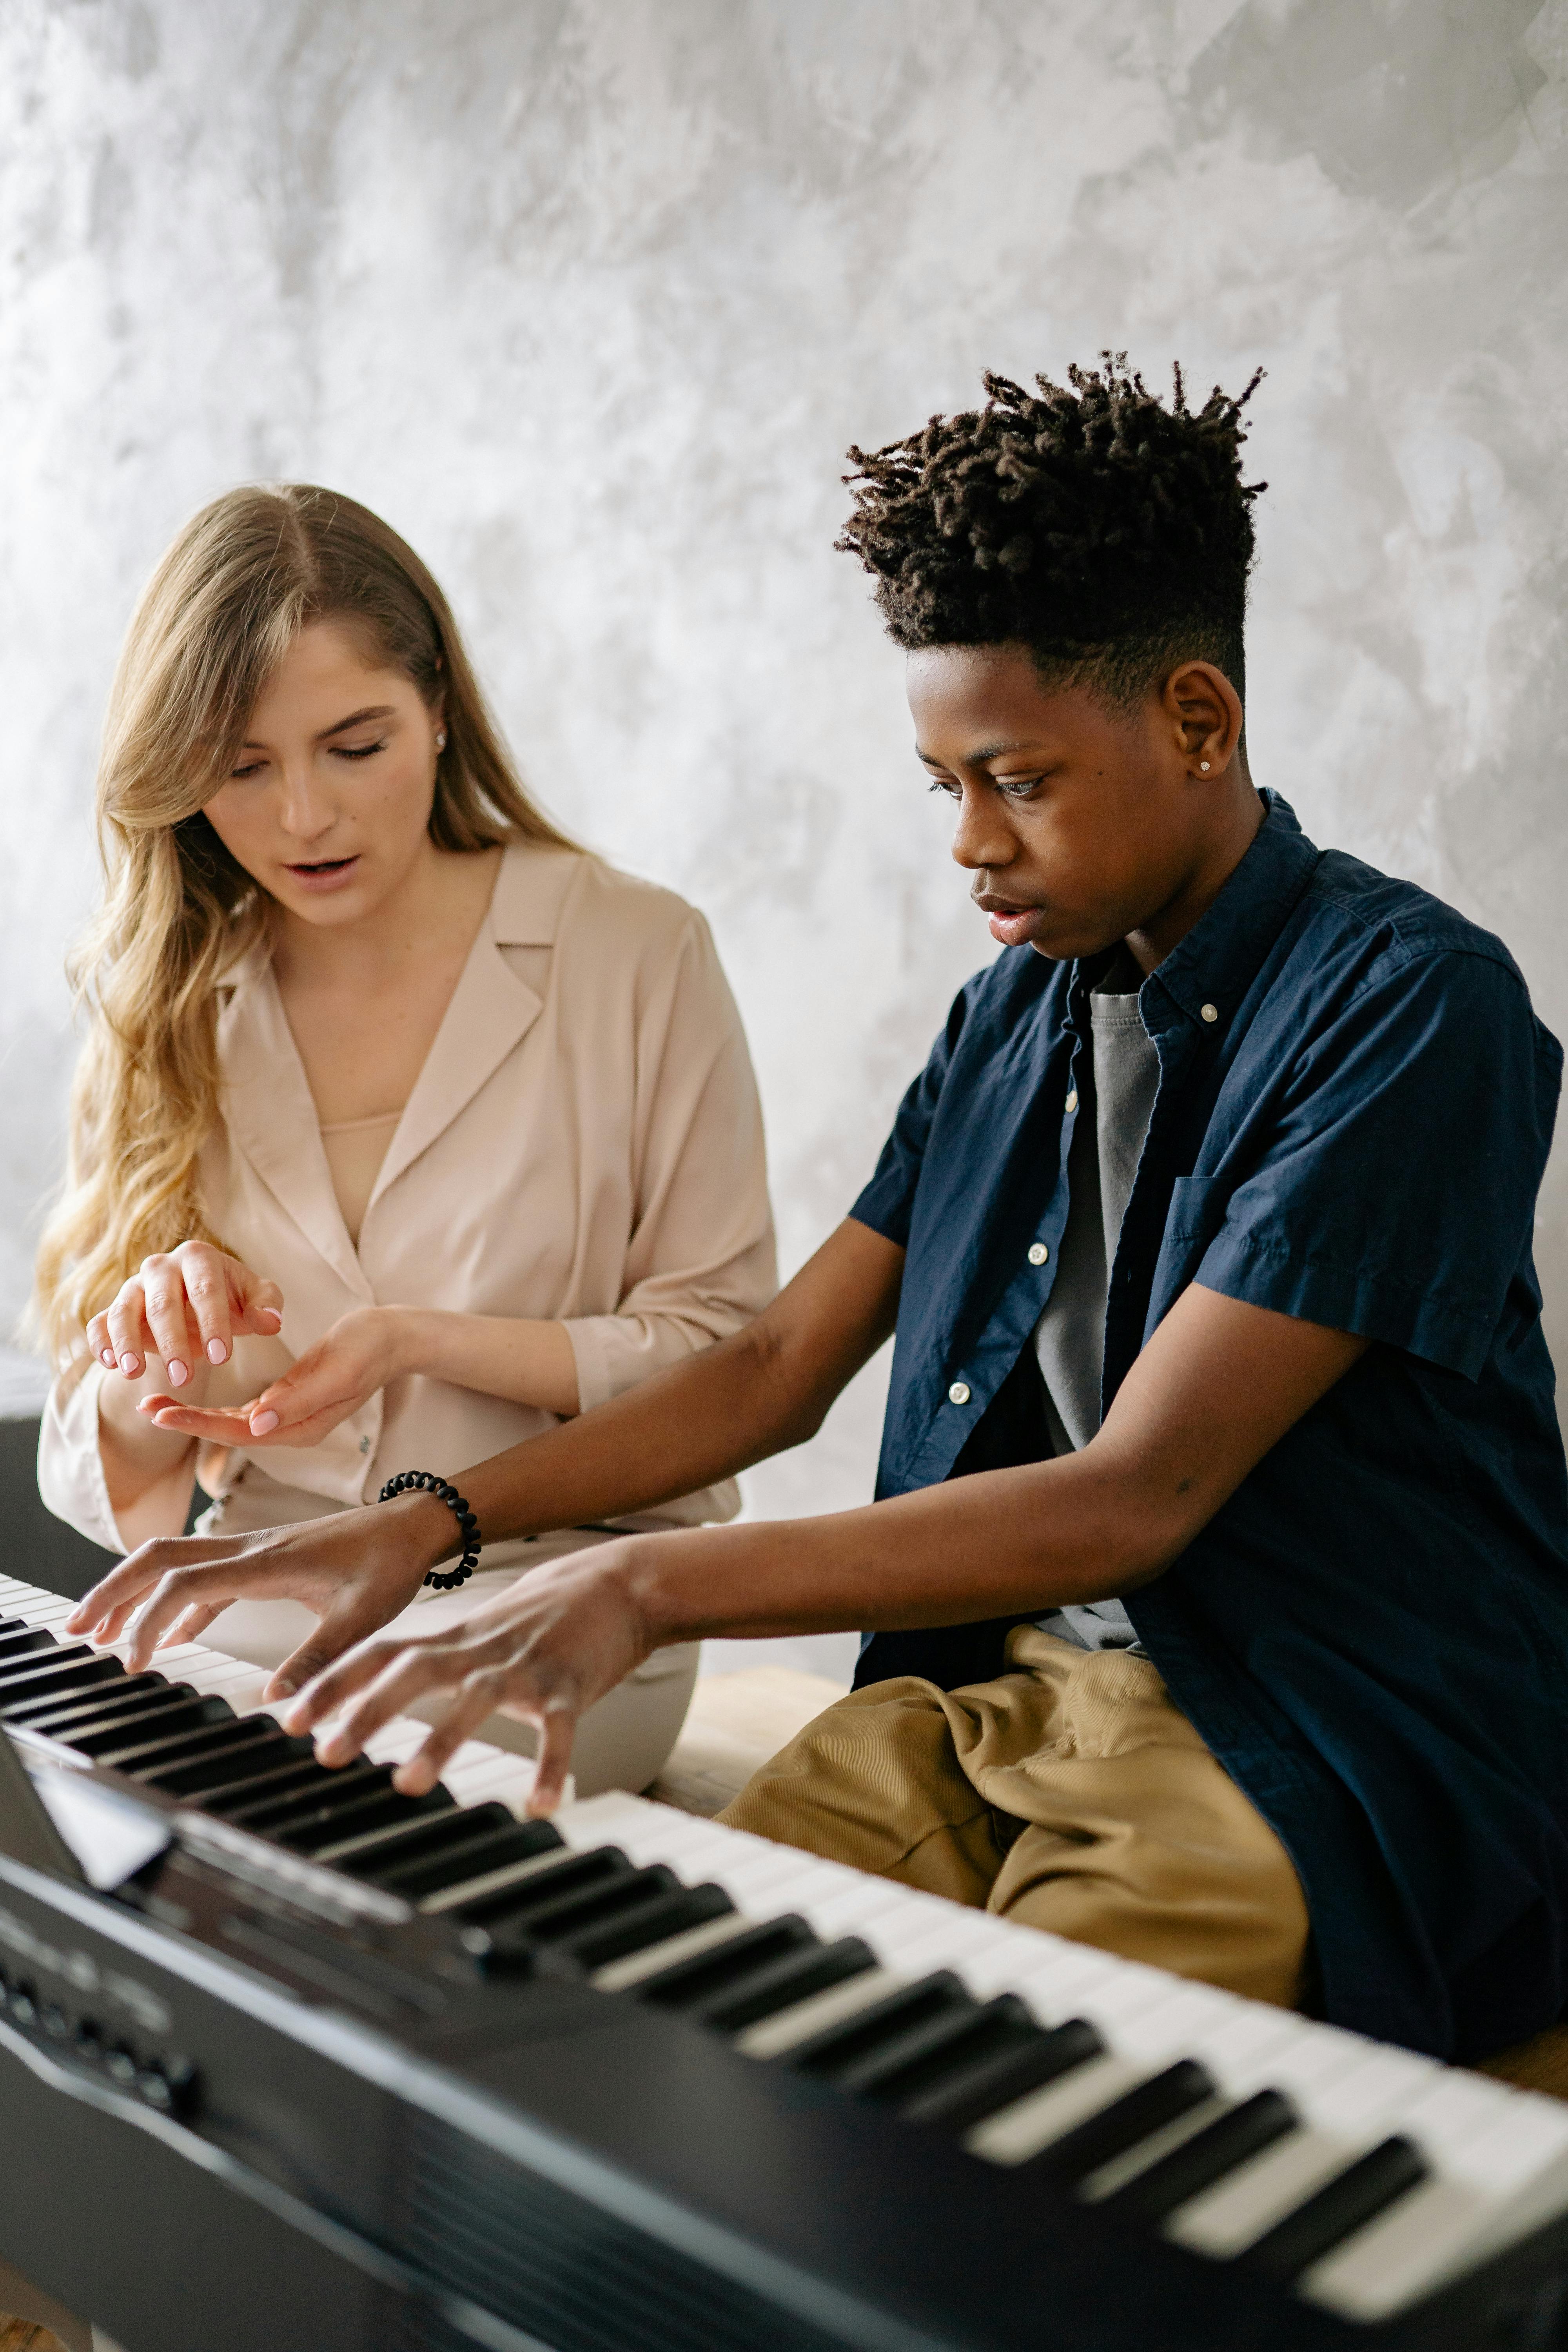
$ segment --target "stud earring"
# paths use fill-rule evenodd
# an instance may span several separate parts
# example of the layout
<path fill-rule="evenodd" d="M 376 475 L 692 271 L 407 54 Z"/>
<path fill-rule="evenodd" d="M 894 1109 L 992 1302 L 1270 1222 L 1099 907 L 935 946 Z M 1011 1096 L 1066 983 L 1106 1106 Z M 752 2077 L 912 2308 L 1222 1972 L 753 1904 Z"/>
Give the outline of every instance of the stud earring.
<path fill-rule="evenodd" d="M 435 740 L 435 747 L 438 754 L 445 750 L 447 739 L 446 730 L 443 729 L 437 733 Z"/>
<path fill-rule="evenodd" d="M 1199 763 L 1201 772 L 1207 773 L 1210 770 L 1210 762 L 1205 760 Z"/>

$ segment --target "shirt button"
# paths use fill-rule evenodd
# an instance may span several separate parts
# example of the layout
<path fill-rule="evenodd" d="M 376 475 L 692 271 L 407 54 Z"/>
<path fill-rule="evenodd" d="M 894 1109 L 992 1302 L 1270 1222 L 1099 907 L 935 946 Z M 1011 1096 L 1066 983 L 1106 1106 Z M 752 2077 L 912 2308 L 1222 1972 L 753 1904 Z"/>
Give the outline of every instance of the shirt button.
<path fill-rule="evenodd" d="M 949 1388 L 948 1394 L 949 1402 L 957 1406 L 961 1406 L 970 1402 L 971 1392 L 969 1385 L 962 1381 L 956 1381 Z"/>
<path fill-rule="evenodd" d="M 1048 1249 L 1046 1244 L 1037 1242 L 1031 1245 L 1027 1253 L 1028 1261 L 1031 1265 L 1038 1266 L 1046 1263 L 1048 1257 Z"/>
<path fill-rule="evenodd" d="M 1064 1107 L 1066 1114 L 1069 1115 L 1077 1111 L 1079 1098 L 1077 1090 L 1073 1089 L 1068 1094 Z"/>
<path fill-rule="evenodd" d="M 1205 1003 L 1200 1008 L 1201 1017 L 1205 1023 L 1212 1024 L 1219 1019 L 1218 1008 L 1211 1003 Z"/>

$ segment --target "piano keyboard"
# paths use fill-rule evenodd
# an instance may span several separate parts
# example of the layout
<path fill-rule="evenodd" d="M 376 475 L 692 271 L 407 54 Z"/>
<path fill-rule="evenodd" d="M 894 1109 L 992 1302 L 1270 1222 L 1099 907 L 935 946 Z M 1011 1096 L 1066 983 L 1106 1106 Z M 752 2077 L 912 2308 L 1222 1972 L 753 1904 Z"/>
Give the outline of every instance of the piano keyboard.
<path fill-rule="evenodd" d="M 1289 2289 L 1352 2322 L 1386 2320 L 1568 2209 L 1568 2105 L 980 1913 L 636 1797 L 612 1793 L 564 1807 L 552 1823 L 521 1822 L 531 1765 L 478 1740 L 465 1744 L 429 1798 L 400 1798 L 389 1777 L 427 1729 L 404 1718 L 376 1735 L 363 1763 L 329 1775 L 259 1703 L 266 1675 L 195 1643 L 160 1654 L 156 1672 L 129 1678 L 116 1654 L 56 1640 L 72 1602 L 0 1578 L 0 1722 L 66 1746 L 244 1836 L 263 1839 L 461 1934 L 485 1967 L 574 1973 L 603 1991 L 684 2014 L 761 2064 L 792 2069 L 957 2140 L 974 2157 Z"/>

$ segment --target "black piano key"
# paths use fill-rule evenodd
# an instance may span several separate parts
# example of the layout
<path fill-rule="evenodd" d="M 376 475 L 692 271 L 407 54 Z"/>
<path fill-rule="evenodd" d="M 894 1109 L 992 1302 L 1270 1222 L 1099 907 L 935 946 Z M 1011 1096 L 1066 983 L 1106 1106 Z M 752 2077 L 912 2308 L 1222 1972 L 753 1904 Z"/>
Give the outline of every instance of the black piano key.
<path fill-rule="evenodd" d="M 973 2063 L 1042 2034 L 1019 2000 L 1007 1993 L 982 2005 L 965 1993 L 963 2000 L 898 2033 L 835 2077 L 846 2091 L 902 2106 L 903 2101 L 965 2074 Z"/>
<path fill-rule="evenodd" d="M 1216 2095 L 1213 2079 L 1199 2063 L 1184 2059 L 1140 2084 L 1017 2168 L 1019 2175 L 1035 2175 L 1063 2186 L 1075 2184 Z"/>
<path fill-rule="evenodd" d="M 31 1671 L 0 1677 L 0 1719 L 9 1719 L 17 1709 L 34 1698 L 125 1677 L 121 1659 L 81 1649 L 56 1653 L 47 1664 Z"/>
<path fill-rule="evenodd" d="M 285 1802 L 295 1805 L 319 1786 L 323 1787 L 342 1776 L 315 1761 L 313 1753 L 300 1760 L 260 1769 L 250 1779 L 216 1792 L 204 1803 L 203 1809 L 235 1823 L 262 1807 Z"/>
<path fill-rule="evenodd" d="M 901 2087 L 898 2095 L 899 2112 L 905 2119 L 957 2133 L 967 2130 L 977 2122 L 1103 2053 L 1105 2046 L 1098 2032 L 1084 2020 L 1071 2020 L 1049 2031 L 1041 2029 L 971 2052 L 933 2082 L 916 2090 Z"/>
<path fill-rule="evenodd" d="M 220 1719 L 176 1727 L 171 1718 L 156 1718 L 140 1728 L 132 1724 L 122 1727 L 118 1745 L 94 1748 L 95 1761 L 137 1779 L 149 1778 L 162 1770 L 251 1737 L 252 1721 L 233 1717 L 226 1720 Z"/>
<path fill-rule="evenodd" d="M 126 1677 L 122 1683 L 56 1699 L 37 1701 L 11 1719 L 69 1744 L 71 1732 L 154 1706 L 169 1704 L 175 1690 L 183 1699 L 195 1696 L 189 1685 L 171 1685 L 165 1676 L 150 1674 Z"/>
<path fill-rule="evenodd" d="M 858 1937 L 847 1937 L 825 1947 L 813 1938 L 813 1944 L 752 1969 L 742 1981 L 710 1993 L 686 2009 L 685 2014 L 716 2031 L 733 2034 L 876 1966 L 875 1957 Z"/>
<path fill-rule="evenodd" d="M 338 1842 L 317 1858 L 350 1871 L 355 1875 L 367 1876 L 383 1867 L 399 1867 L 447 1850 L 460 1842 L 472 1843 L 521 1826 L 507 1806 L 496 1800 L 422 1822 L 384 1827 Z"/>
<path fill-rule="evenodd" d="M 531 1833 L 540 1824 L 521 1824 L 511 1819 L 503 1825 L 470 1829 L 466 1816 L 458 1813 L 445 1822 L 413 1825 L 415 1831 L 427 1827 L 446 1833 L 412 1852 L 401 1838 L 389 1852 L 377 1845 L 362 1862 L 352 1856 L 338 1860 L 339 1866 L 410 1901 L 467 1884 L 493 1870 L 533 1859 L 553 1848 Z M 319 1858 L 335 1860 L 330 1850 Z"/>
<path fill-rule="evenodd" d="M 1402 2135 L 1386 2139 L 1346 2168 L 1256 2241 L 1239 2258 L 1251 2271 L 1282 2285 L 1290 2284 L 1309 2267 L 1427 2178 L 1429 2169 L 1418 2148 Z"/>
<path fill-rule="evenodd" d="M 201 1797 L 249 1779 L 265 1758 L 298 1758 L 306 1744 L 289 1739 L 274 1724 L 256 1728 L 253 1736 L 157 1773 L 142 1776 L 146 1784 L 173 1798 Z"/>
<path fill-rule="evenodd" d="M 58 1647 L 56 1638 L 45 1629 L 29 1627 L 0 1634 L 0 1662 L 8 1663 L 16 1657 Z"/>
<path fill-rule="evenodd" d="M 493 1921 L 524 1917 L 531 1903 L 549 1901 L 556 1894 L 629 1877 L 633 1867 L 619 1848 L 607 1847 L 577 1853 L 550 1870 L 453 1906 L 462 1920 L 488 1926 Z"/>
<path fill-rule="evenodd" d="M 1290 2101 L 1279 2092 L 1265 2089 L 1221 2116 L 1143 2170 L 1104 2200 L 1106 2206 L 1152 2226 L 1163 2221 L 1179 2206 L 1223 2179 L 1225 2175 L 1299 2127 L 1299 2119 Z"/>
<path fill-rule="evenodd" d="M 392 1788 L 378 1791 L 367 1791 L 342 1799 L 330 1790 L 324 1792 L 310 1817 L 291 1821 L 268 1833 L 277 1842 L 305 1855 L 314 1855 L 321 1847 L 377 1826 L 456 1810 L 454 1798 L 439 1782 L 428 1793 L 416 1797 L 404 1796 Z"/>
<path fill-rule="evenodd" d="M 82 1643 L 60 1643 L 51 1635 L 35 1629 L 26 1645 L 17 1655 L 0 1660 L 0 1688 L 42 1666 L 59 1663 L 66 1658 L 83 1658 L 101 1654 Z"/>
<path fill-rule="evenodd" d="M 272 1837 L 281 1829 L 310 1818 L 327 1792 L 341 1801 L 391 1787 L 393 1766 L 374 1764 L 363 1759 L 338 1769 L 302 1764 L 300 1772 L 315 1775 L 296 1786 L 281 1786 L 274 1795 L 225 1811 L 223 1817 L 234 1825 L 263 1837 Z"/>
<path fill-rule="evenodd" d="M 933 2019 L 959 2016 L 967 2021 L 975 2012 L 975 2005 L 957 1977 L 944 1970 L 893 1990 L 876 2002 L 829 2027 L 789 2052 L 785 2062 L 794 2068 L 839 2083 L 867 2057 L 875 2057 L 912 2028 L 921 2027 Z"/>
<path fill-rule="evenodd" d="M 671 1895 L 684 1891 L 667 1867 L 656 1864 L 638 1869 L 602 1885 L 553 1895 L 549 1901 L 532 1906 L 519 1917 L 510 1914 L 488 1923 L 492 1948 L 499 1957 L 566 1946 L 584 1934 L 605 1926 L 638 1920 Z M 556 1874 L 545 1874 L 535 1884 L 547 1886 Z"/>
<path fill-rule="evenodd" d="M 194 1694 L 177 1704 L 132 1711 L 122 1717 L 115 1715 L 96 1727 L 84 1726 L 74 1730 L 68 1743 L 97 1761 L 106 1761 L 122 1751 L 169 1741 L 185 1732 L 221 1726 L 236 1719 L 231 1707 L 218 1696 Z"/>
<path fill-rule="evenodd" d="M 685 2009 L 744 1980 L 758 1969 L 801 1951 L 817 1952 L 823 1948 L 805 1920 L 795 1915 L 787 1915 L 748 1929 L 711 1951 L 694 1955 L 646 1979 L 637 1989 L 638 1998 L 664 2007 Z"/>
<path fill-rule="evenodd" d="M 721 1917 L 733 1915 L 734 1905 L 718 1885 L 707 1882 L 692 1889 L 679 1885 L 661 1898 L 640 1906 L 624 1918 L 579 1930 L 554 1942 L 556 1955 L 570 1959 L 588 1973 Z"/>

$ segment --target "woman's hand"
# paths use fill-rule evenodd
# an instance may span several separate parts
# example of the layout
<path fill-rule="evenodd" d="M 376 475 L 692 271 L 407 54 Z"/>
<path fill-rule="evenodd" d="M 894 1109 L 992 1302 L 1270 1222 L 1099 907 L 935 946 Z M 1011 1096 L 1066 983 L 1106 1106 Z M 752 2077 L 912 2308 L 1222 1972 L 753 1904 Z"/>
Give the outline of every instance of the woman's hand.
<path fill-rule="evenodd" d="M 363 1307 L 344 1315 L 277 1381 L 247 1404 L 225 1409 L 191 1406 L 163 1395 L 148 1395 L 139 1406 L 162 1429 L 224 1445 L 255 1451 L 268 1446 L 313 1446 L 406 1367 L 400 1349 L 401 1311 L 395 1307 Z"/>
<path fill-rule="evenodd" d="M 214 1619 L 238 1599 L 291 1599 L 303 1602 L 321 1621 L 314 1633 L 275 1672 L 267 1688 L 269 1699 L 289 1696 L 347 1649 L 379 1629 L 412 1601 L 430 1567 L 452 1550 L 453 1520 L 446 1507 L 423 1493 L 304 1523 L 234 1538 L 163 1538 L 143 1544 L 90 1591 L 68 1620 L 68 1631 L 106 1643 L 128 1638 L 127 1668 L 144 1672 L 159 1646 L 198 1640 Z"/>
<path fill-rule="evenodd" d="M 403 1793 L 419 1795 L 432 1788 L 456 1749 L 498 1710 L 536 1726 L 540 1736 L 536 1779 L 528 1808 L 531 1815 L 549 1814 L 561 1801 L 577 1718 L 659 1645 L 637 1596 L 637 1566 L 649 1544 L 668 1543 L 668 1537 L 634 1537 L 539 1567 L 499 1597 L 443 1629 L 416 1638 L 367 1639 L 304 1689 L 285 1720 L 288 1730 L 300 1735 L 342 1711 L 317 1751 L 325 1764 L 347 1763 L 386 1720 L 435 1694 L 449 1695 L 450 1705 L 418 1752 L 394 1777 Z"/>
<path fill-rule="evenodd" d="M 227 1362 L 235 1336 L 276 1336 L 281 1327 L 283 1299 L 279 1287 L 212 1244 L 190 1240 L 171 1252 L 151 1255 L 124 1284 L 109 1307 L 91 1318 L 86 1332 L 92 1360 L 132 1381 L 142 1378 L 150 1354 L 162 1359 L 172 1387 L 184 1387 L 198 1365 Z"/>

